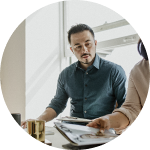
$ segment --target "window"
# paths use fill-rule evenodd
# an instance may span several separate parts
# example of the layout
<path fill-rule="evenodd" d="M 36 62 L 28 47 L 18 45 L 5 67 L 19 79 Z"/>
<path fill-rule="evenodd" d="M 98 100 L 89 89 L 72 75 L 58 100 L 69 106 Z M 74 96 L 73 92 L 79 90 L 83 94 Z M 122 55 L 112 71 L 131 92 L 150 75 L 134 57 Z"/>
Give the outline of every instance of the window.
<path fill-rule="evenodd" d="M 137 48 L 137 44 L 133 44 L 135 45 L 132 45 L 116 48 L 114 50 L 111 54 L 106 56 L 105 59 L 106 59 L 115 63 L 121 66 L 123 66 L 121 67 L 125 70 L 127 78 L 128 78 L 131 70 L 137 62 L 139 62 L 142 58 L 138 53 Z"/>
<path fill-rule="evenodd" d="M 125 0 L 81 0 L 66 0 L 65 3 L 66 7 L 67 23 L 67 30 L 70 29 L 71 26 L 78 23 L 83 23 L 87 24 L 91 27 L 94 28 L 95 31 L 98 31 L 99 27 L 105 24 L 109 24 L 114 22 L 124 20 L 125 18 Z"/>
<path fill-rule="evenodd" d="M 73 55 L 69 48 L 70 47 L 67 38 L 67 32 L 73 24 L 74 25 L 80 23 L 84 23 L 88 25 L 92 28 L 95 33 L 95 38 L 98 42 L 97 51 L 102 56 L 104 56 L 111 53 L 112 52 L 114 48 L 126 45 L 134 44 L 138 42 L 139 37 L 137 34 L 136 30 L 132 27 L 132 21 L 130 15 L 130 14 L 132 7 L 129 6 L 133 4 L 128 0 L 76 0 L 65 0 L 64 3 L 64 30 L 65 36 L 64 34 L 65 40 L 64 39 L 65 49 L 65 56 L 68 57 L 73 56 Z"/>

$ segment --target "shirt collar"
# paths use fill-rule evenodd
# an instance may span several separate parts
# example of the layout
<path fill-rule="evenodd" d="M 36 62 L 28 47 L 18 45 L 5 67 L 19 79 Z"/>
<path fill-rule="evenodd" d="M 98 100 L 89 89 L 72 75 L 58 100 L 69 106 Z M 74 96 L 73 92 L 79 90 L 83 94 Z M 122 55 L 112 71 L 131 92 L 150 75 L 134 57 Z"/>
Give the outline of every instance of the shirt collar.
<path fill-rule="evenodd" d="M 95 59 L 92 65 L 96 68 L 99 69 L 100 63 L 100 58 L 96 52 L 95 57 Z M 75 72 L 79 66 L 79 62 L 80 63 L 78 60 L 75 64 Z"/>
<path fill-rule="evenodd" d="M 94 63 L 93 61 L 93 66 L 98 69 L 99 69 L 100 63 L 100 58 L 96 52 Z"/>

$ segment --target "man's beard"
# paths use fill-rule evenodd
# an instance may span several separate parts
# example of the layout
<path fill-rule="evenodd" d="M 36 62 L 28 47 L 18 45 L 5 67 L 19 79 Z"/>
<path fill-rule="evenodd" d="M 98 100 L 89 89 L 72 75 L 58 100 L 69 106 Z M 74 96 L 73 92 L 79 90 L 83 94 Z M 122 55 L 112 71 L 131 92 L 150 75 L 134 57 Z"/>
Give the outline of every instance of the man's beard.
<path fill-rule="evenodd" d="M 81 63 L 86 64 L 88 64 L 92 62 L 93 61 L 92 59 L 89 63 L 87 59 L 86 58 L 86 62 L 82 62 L 81 60 Z"/>
<path fill-rule="evenodd" d="M 96 58 L 94 57 L 89 63 L 87 59 L 86 58 L 86 62 L 80 61 L 81 63 L 85 64 L 89 64 Z M 86 55 L 92 56 L 91 55 L 90 53 L 86 53 L 81 56 L 82 57 Z M 96 52 L 96 48 L 95 51 Z M 96 53 L 94 54 L 96 55 Z"/>
<path fill-rule="evenodd" d="M 88 63 L 88 59 L 86 59 L 86 62 L 80 61 L 81 63 L 85 64 L 89 64 L 93 61 L 95 57 L 90 61 Z M 91 54 L 87 54 L 90 56 L 91 56 Z M 84 55 L 83 54 L 83 56 L 84 56 Z"/>

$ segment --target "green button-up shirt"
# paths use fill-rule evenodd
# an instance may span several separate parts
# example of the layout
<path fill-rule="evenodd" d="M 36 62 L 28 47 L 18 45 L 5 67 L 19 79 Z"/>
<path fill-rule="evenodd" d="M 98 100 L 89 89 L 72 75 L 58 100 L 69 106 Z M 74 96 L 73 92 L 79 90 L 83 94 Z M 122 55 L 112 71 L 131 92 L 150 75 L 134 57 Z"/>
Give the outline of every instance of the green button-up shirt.
<path fill-rule="evenodd" d="M 60 73 L 58 81 L 56 94 L 54 98 L 52 100 L 48 107 L 52 108 L 56 111 L 57 115 L 60 114 L 65 108 L 69 97 L 72 100 L 70 101 L 71 105 L 70 116 L 83 118 L 92 119 L 97 118 L 113 112 L 117 100 L 118 106 L 119 107 L 120 107 L 124 101 L 126 96 L 126 76 L 124 71 L 121 66 L 120 66 L 109 61 L 105 60 L 101 58 L 96 54 L 95 59 L 93 65 L 89 66 L 86 71 L 79 67 L 79 62 L 74 63 L 68 67 L 66 68 Z"/>

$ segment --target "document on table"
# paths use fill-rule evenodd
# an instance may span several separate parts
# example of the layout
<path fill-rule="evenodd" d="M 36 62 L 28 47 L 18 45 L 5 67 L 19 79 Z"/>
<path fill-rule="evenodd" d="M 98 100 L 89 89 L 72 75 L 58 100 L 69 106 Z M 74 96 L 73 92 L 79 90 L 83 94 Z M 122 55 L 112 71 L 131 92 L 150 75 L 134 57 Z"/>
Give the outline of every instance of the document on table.
<path fill-rule="evenodd" d="M 97 135 L 97 132 L 100 130 L 95 128 L 79 125 L 78 125 L 63 123 L 55 122 L 56 127 L 59 132 L 73 145 L 78 146 L 88 145 L 103 144 L 108 142 L 116 138 L 117 137 L 116 133 L 115 135 L 111 129 L 107 130 L 105 130 L 104 134 L 100 136 Z"/>
<path fill-rule="evenodd" d="M 92 120 L 87 119 L 83 118 L 72 117 L 66 116 L 67 117 L 62 117 L 59 119 L 56 120 L 63 121 L 75 122 L 79 122 L 88 123 L 92 121 Z"/>

